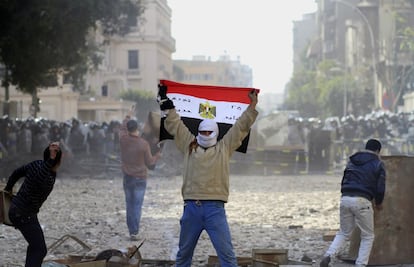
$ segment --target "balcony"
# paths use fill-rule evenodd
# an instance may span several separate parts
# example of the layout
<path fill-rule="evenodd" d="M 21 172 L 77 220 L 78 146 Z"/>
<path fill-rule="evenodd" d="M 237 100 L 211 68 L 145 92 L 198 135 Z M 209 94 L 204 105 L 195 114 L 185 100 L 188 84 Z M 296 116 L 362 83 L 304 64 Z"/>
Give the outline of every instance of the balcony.
<path fill-rule="evenodd" d="M 123 69 L 111 67 L 107 67 L 106 69 L 102 71 L 103 75 L 104 76 L 108 78 L 113 78 L 111 79 L 118 78 L 123 78 L 130 79 L 128 78 L 136 79 L 140 78 L 140 69 Z"/>

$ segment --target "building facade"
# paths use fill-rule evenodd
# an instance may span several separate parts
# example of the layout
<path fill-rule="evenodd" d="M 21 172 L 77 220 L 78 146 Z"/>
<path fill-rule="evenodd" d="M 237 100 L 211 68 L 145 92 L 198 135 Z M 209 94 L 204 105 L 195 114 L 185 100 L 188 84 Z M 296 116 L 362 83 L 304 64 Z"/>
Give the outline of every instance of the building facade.
<path fill-rule="evenodd" d="M 128 90 L 144 90 L 153 93 L 155 99 L 159 79 L 171 79 L 173 66 L 172 55 L 175 51 L 175 41 L 171 34 L 171 16 L 172 12 L 166 0 L 144 0 L 145 11 L 137 21 L 137 27 L 133 27 L 131 32 L 127 35 L 122 37 L 116 36 L 111 37 L 103 52 L 104 60 L 97 70 L 87 74 L 85 87 L 88 95 L 81 95 L 73 90 L 72 85 L 63 83 L 61 78 L 57 88 L 37 89 L 40 101 L 40 110 L 36 116 L 61 121 L 76 118 L 86 121 L 92 120 L 101 122 L 116 119 L 121 119 L 131 107 L 132 103 L 121 99 L 119 94 Z M 22 93 L 10 87 L 10 101 L 17 110 L 12 114 L 21 115 L 21 118 L 26 118 L 32 115 L 31 108 L 31 96 Z M 1 90 L 0 97 L 4 99 L 4 90 Z M 104 38 L 97 34 L 97 40 Z"/>
<path fill-rule="evenodd" d="M 309 50 L 311 55 L 319 61 L 332 60 L 337 63 L 342 72 L 352 76 L 360 86 L 359 90 L 365 90 L 371 93 L 374 99 L 373 109 L 385 109 L 393 111 L 413 111 L 403 106 L 414 106 L 409 104 L 414 86 L 414 69 L 413 65 L 414 53 L 413 45 L 414 13 L 414 1 L 406 0 L 317 0 L 318 7 L 317 14 L 318 35 Z M 353 87 L 349 90 L 358 90 Z M 352 105 L 352 99 L 348 102 Z"/>
<path fill-rule="evenodd" d="M 154 102 L 158 87 L 157 87 L 159 79 L 171 79 L 172 75 L 172 55 L 175 51 L 175 41 L 171 34 L 171 16 L 172 12 L 168 5 L 166 0 L 146 0 L 145 10 L 141 19 L 137 21 L 137 25 L 132 32 L 122 38 L 118 36 L 111 38 L 109 45 L 105 47 L 104 54 L 104 59 L 98 71 L 88 74 L 86 84 L 88 91 L 95 92 L 93 98 L 79 100 L 78 113 L 80 119 L 93 120 L 93 119 L 101 121 L 111 119 L 115 117 L 121 118 L 129 110 L 131 103 L 124 101 L 120 98 L 120 93 L 130 90 L 148 91 L 154 94 Z"/>
<path fill-rule="evenodd" d="M 309 45 L 310 46 L 316 41 L 318 40 L 317 35 L 317 28 L 316 13 L 304 14 L 301 20 L 297 20 L 293 22 L 293 62 L 294 72 L 302 67 L 301 57 L 306 56 Z"/>
<path fill-rule="evenodd" d="M 229 55 L 222 55 L 218 60 L 214 61 L 204 56 L 194 56 L 192 60 L 174 60 L 173 79 L 178 82 L 194 84 L 207 85 L 234 86 L 239 87 L 252 87 L 253 78 L 252 69 L 248 66 L 241 63 L 239 58 L 233 61 Z"/>

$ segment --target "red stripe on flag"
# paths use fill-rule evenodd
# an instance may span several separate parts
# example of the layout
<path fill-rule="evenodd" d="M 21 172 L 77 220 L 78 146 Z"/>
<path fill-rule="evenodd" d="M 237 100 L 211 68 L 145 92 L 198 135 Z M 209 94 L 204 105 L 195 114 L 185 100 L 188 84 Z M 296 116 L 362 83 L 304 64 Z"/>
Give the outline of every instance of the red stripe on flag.
<path fill-rule="evenodd" d="M 187 84 L 179 83 L 167 80 L 160 80 L 160 84 L 167 86 L 167 93 L 175 93 L 180 94 L 217 101 L 234 102 L 244 103 L 249 104 L 250 100 L 248 94 L 250 91 L 255 90 L 259 93 L 260 89 L 241 87 L 231 87 L 219 86 L 199 85 Z"/>

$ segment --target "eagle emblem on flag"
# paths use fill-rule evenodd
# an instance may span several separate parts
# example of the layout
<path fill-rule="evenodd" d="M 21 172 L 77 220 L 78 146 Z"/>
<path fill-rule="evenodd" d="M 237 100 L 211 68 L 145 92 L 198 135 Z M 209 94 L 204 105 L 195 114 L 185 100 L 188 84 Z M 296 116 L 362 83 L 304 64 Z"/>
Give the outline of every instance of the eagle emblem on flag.
<path fill-rule="evenodd" d="M 216 107 L 212 105 L 207 101 L 204 103 L 200 103 L 199 108 L 199 115 L 203 118 L 208 119 L 212 119 L 216 117 Z"/>
<path fill-rule="evenodd" d="M 184 123 L 194 136 L 198 134 L 198 126 L 201 120 L 208 119 L 214 120 L 218 125 L 220 130 L 218 140 L 220 140 L 248 107 L 251 102 L 247 94 L 253 90 L 260 90 L 255 88 L 235 87 L 189 84 L 185 84 L 167 80 L 160 80 L 160 85 L 165 86 L 167 90 L 167 95 L 174 103 L 175 108 Z M 174 136 L 170 135 L 164 126 L 165 116 L 160 116 L 159 141 L 170 139 L 174 139 Z M 250 129 L 248 135 L 243 139 L 242 143 L 236 151 L 246 153 L 250 134 Z"/>

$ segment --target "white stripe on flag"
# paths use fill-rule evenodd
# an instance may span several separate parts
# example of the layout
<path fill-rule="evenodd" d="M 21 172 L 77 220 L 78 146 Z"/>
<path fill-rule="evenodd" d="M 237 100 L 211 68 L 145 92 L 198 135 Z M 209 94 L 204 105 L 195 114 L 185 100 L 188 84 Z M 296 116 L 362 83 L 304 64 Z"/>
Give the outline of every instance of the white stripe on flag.
<path fill-rule="evenodd" d="M 248 106 L 248 104 L 244 103 L 237 102 L 215 101 L 182 94 L 172 93 L 167 93 L 168 96 L 173 102 L 177 111 L 181 117 L 186 117 L 198 119 L 202 120 L 208 118 L 215 120 L 218 123 L 234 124 Z M 202 110 L 200 113 L 200 106 Z"/>

